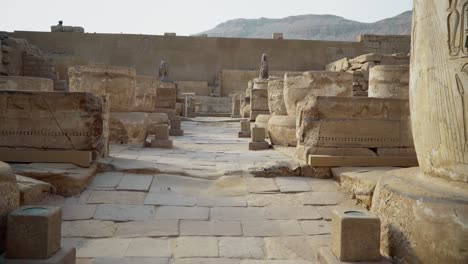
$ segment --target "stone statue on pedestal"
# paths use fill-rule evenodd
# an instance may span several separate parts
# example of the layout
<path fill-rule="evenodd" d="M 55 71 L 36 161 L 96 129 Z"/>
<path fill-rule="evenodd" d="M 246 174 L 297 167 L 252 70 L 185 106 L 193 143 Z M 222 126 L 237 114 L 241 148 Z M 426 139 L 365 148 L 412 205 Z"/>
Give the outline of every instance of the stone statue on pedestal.
<path fill-rule="evenodd" d="M 269 71 L 268 67 L 267 54 L 264 53 L 262 56 L 262 58 L 260 70 L 260 78 L 263 79 L 268 79 L 269 77 Z"/>
<path fill-rule="evenodd" d="M 161 61 L 159 68 L 159 77 L 160 81 L 166 82 L 169 81 L 169 66 L 168 62 L 164 61 Z"/>

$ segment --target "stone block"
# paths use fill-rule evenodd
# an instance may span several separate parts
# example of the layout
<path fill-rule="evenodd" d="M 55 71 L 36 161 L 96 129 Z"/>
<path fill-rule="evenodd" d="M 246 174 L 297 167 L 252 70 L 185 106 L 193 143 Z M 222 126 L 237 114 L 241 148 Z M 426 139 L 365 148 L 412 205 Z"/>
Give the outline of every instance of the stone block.
<path fill-rule="evenodd" d="M 284 80 L 283 78 L 279 78 L 275 79 L 270 78 L 268 82 L 268 103 L 270 114 L 274 116 L 277 115 L 287 115 L 286 104 L 285 106 L 284 95 Z"/>
<path fill-rule="evenodd" d="M 136 76 L 135 69 L 120 67 L 100 65 L 89 65 L 87 66 L 76 66 L 70 67 L 68 71 L 70 92 L 88 92 L 97 95 L 110 95 L 110 112 L 132 112 L 135 104 Z"/>
<path fill-rule="evenodd" d="M 315 167 L 349 167 L 353 166 L 362 167 L 411 167 L 418 166 L 418 162 L 417 158 L 413 157 L 383 157 L 377 156 L 373 157 L 359 156 L 338 156 L 316 155 L 308 155 L 308 165 Z"/>
<path fill-rule="evenodd" d="M 251 132 L 249 131 L 239 131 L 238 133 L 238 137 L 241 138 L 251 138 Z"/>
<path fill-rule="evenodd" d="M 142 76 L 138 75 L 134 78 L 136 79 L 135 94 L 134 105 L 133 103 L 132 111 L 137 112 L 151 112 L 154 110 L 156 103 L 156 92 L 159 82 L 157 78 L 152 76 Z"/>
<path fill-rule="evenodd" d="M 138 112 L 128 112 L 126 113 L 121 112 L 117 113 L 110 113 L 109 128 L 110 132 L 109 139 L 111 143 L 124 144 L 143 144 L 145 139 L 149 121 L 148 117 L 148 113 Z"/>
<path fill-rule="evenodd" d="M 20 197 L 21 205 L 28 205 L 37 203 L 41 201 L 49 195 L 51 191 L 51 184 L 31 178 L 19 175 L 15 175 L 20 192 Z"/>
<path fill-rule="evenodd" d="M 10 166 L 6 163 L 0 161 L 0 192 L 2 197 L 0 200 L 0 253 L 4 251 L 5 246 L 7 217 L 9 213 L 15 209 L 20 206 L 20 192 L 17 183 L 15 175 L 12 170 Z"/>
<path fill-rule="evenodd" d="M 317 259 L 317 264 L 350 264 L 350 262 L 343 262 L 338 259 L 333 253 L 330 249 L 329 247 L 323 247 L 318 250 Z M 392 262 L 386 259 L 382 259 L 382 260 L 374 262 L 365 262 L 365 264 L 391 264 Z M 351 262 L 354 263 L 363 263 L 361 262 Z"/>
<path fill-rule="evenodd" d="M 0 159 L 7 162 L 28 163 L 71 163 L 83 167 L 90 167 L 93 160 L 93 153 L 90 151 L 61 150 L 36 150 L 20 149 L 0 148 Z"/>
<path fill-rule="evenodd" d="M 0 90 L 8 90 L 31 91 L 50 91 L 50 92 L 54 91 L 54 85 L 53 80 L 49 79 L 33 77 L 19 76 L 0 76 Z"/>
<path fill-rule="evenodd" d="M 409 65 L 377 65 L 371 68 L 370 67 L 369 84 L 369 97 L 384 98 L 392 98 L 409 99 Z"/>
<path fill-rule="evenodd" d="M 154 148 L 158 148 L 171 149 L 173 146 L 173 141 L 171 140 L 161 140 L 153 139 L 155 140 L 151 140 L 149 147 Z"/>
<path fill-rule="evenodd" d="M 182 120 L 181 117 L 175 116 L 170 118 L 170 128 L 173 129 L 181 129 L 181 124 Z"/>
<path fill-rule="evenodd" d="M 54 254 L 54 255 L 47 259 L 3 259 L 4 263 L 0 257 L 0 262 L 6 264 L 75 264 L 76 262 L 76 249 L 74 248 L 64 247 L 60 249 Z"/>
<path fill-rule="evenodd" d="M 251 132 L 252 136 L 251 138 L 253 142 L 259 142 L 257 143 L 264 142 L 265 142 L 266 133 L 266 129 L 265 128 L 257 127 L 253 127 Z"/>
<path fill-rule="evenodd" d="M 101 98 L 95 96 L 89 93 L 43 92 L 9 91 L 0 91 L 0 132 L 0 147 L 13 148 L 21 148 L 35 150 L 46 150 L 50 149 L 86 151 L 92 151 L 96 157 L 102 154 L 106 148 L 104 119 L 105 111 Z"/>
<path fill-rule="evenodd" d="M 250 98 L 251 102 L 250 103 L 251 107 L 251 111 L 268 111 L 269 113 L 268 100 L 268 90 L 266 89 L 254 89 L 250 90 Z"/>
<path fill-rule="evenodd" d="M 159 86 L 156 90 L 156 102 L 155 107 L 157 108 L 176 109 L 177 93 L 176 83 L 166 82 L 161 82 L 160 81 Z"/>
<path fill-rule="evenodd" d="M 261 142 L 249 142 L 249 150 L 253 151 L 264 150 L 269 149 L 270 147 L 269 143 L 265 141 Z"/>
<path fill-rule="evenodd" d="M 10 259 L 47 259 L 51 257 L 60 249 L 61 229 L 61 210 L 59 207 L 39 206 L 25 206 L 17 209 L 8 216 L 6 257 Z"/>
<path fill-rule="evenodd" d="M 150 135 L 154 135 L 156 140 L 169 140 L 169 127 L 168 125 L 160 124 L 149 124 L 147 134 Z"/>
<path fill-rule="evenodd" d="M 369 262 L 378 261 L 381 259 L 380 250 L 380 219 L 376 216 L 366 211 L 340 210 L 333 210 L 332 221 L 331 250 L 340 261 L 346 262 Z"/>
<path fill-rule="evenodd" d="M 172 136 L 183 136 L 184 134 L 184 130 L 180 129 L 171 129 L 173 128 L 169 129 L 169 135 Z"/>
<path fill-rule="evenodd" d="M 296 116 L 272 116 L 269 120 L 268 124 L 267 129 L 270 140 L 273 145 L 290 146 L 294 147 L 297 145 L 296 132 Z"/>
<path fill-rule="evenodd" d="M 250 132 L 251 130 L 251 125 L 250 120 L 241 120 L 240 123 L 241 127 L 241 131 L 246 132 L 246 131 Z"/>

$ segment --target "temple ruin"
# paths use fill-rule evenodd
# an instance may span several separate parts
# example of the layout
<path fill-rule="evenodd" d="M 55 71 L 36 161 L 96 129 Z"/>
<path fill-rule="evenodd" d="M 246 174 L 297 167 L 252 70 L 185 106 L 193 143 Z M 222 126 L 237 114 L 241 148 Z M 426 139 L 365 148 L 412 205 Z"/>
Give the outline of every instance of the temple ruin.
<path fill-rule="evenodd" d="M 164 36 L 88 33 L 82 27 L 53 25 L 50 32 L 17 31 L 0 33 L 0 264 L 108 264 L 112 263 L 205 264 L 240 264 L 433 263 L 468 264 L 468 40 L 468 0 L 414 0 L 412 36 L 362 35 L 354 42 L 291 40 L 281 33 L 274 33 L 271 39 L 215 38 L 206 35 L 186 37 L 167 32 Z"/>

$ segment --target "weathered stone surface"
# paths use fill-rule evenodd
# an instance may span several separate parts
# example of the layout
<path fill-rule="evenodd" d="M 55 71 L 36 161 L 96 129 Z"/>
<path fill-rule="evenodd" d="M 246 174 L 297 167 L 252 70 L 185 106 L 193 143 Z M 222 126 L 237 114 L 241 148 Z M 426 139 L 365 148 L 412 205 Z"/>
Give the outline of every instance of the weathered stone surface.
<path fill-rule="evenodd" d="M 143 202 L 147 205 L 152 205 L 175 206 L 186 206 L 191 207 L 196 205 L 197 203 L 197 198 L 188 196 L 181 195 L 174 192 L 168 191 L 162 191 L 160 192 L 152 192 L 147 195 L 145 201 Z"/>
<path fill-rule="evenodd" d="M 0 262 L 6 264 L 74 264 L 76 260 L 76 252 L 75 248 L 62 247 L 52 256 L 50 258 L 46 259 L 39 260 L 35 259 L 3 259 L 3 257 L 0 257 Z"/>
<path fill-rule="evenodd" d="M 319 96 L 303 105 L 300 110 L 301 120 L 298 121 L 297 134 L 298 144 L 313 147 L 373 148 L 382 147 L 411 147 L 413 144 L 409 116 L 409 105 L 408 100 L 388 98 L 344 97 L 323 97 Z"/>
<path fill-rule="evenodd" d="M 116 228 L 114 222 L 110 221 L 88 220 L 82 221 L 66 221 L 62 222 L 62 237 L 74 237 L 97 238 L 102 238 L 115 236 L 114 235 Z"/>
<path fill-rule="evenodd" d="M 16 178 L 14 173 L 10 166 L 6 163 L 0 161 L 0 190 L 2 197 L 0 200 L 0 252 L 4 251 L 6 235 L 6 229 L 7 217 L 9 213 L 15 209 L 20 206 L 20 192 L 18 186 L 16 182 Z"/>
<path fill-rule="evenodd" d="M 310 146 L 298 145 L 296 149 L 296 154 L 298 158 L 302 160 L 307 161 L 309 155 L 319 155 L 340 156 L 367 156 L 372 157 L 377 156 L 375 152 L 368 148 L 346 147 L 318 147 Z"/>
<path fill-rule="evenodd" d="M 119 192 L 113 191 L 93 191 L 90 196 L 88 200 L 88 204 L 115 204 L 138 205 L 143 205 L 145 198 L 146 194 L 142 192 L 137 192 L 117 191 Z"/>
<path fill-rule="evenodd" d="M 256 120 L 256 117 L 260 114 L 264 114 L 268 115 L 269 113 L 268 100 L 268 90 L 266 89 L 251 89 L 253 90 L 249 90 L 250 94 L 250 114 L 251 120 Z"/>
<path fill-rule="evenodd" d="M 88 168 L 84 168 L 71 164 L 41 163 L 31 163 L 29 164 L 14 164 L 12 166 L 16 174 L 25 176 L 49 183 L 53 186 L 58 194 L 64 196 L 72 196 L 81 193 L 88 185 L 97 170 L 97 166 L 95 164 Z"/>
<path fill-rule="evenodd" d="M 268 128 L 268 123 L 271 117 L 271 115 L 265 115 L 261 114 L 260 116 L 259 114 L 255 120 L 255 127 L 264 128 L 265 128 L 266 131 Z"/>
<path fill-rule="evenodd" d="M 338 259 L 328 247 L 323 247 L 319 249 L 319 250 L 317 258 L 318 264 L 338 264 L 345 263 Z M 391 261 L 384 259 L 381 260 L 376 262 L 372 262 L 370 263 L 379 264 L 389 264 L 392 262 Z M 362 263 L 364 262 L 357 262 L 358 263 Z M 364 263 L 369 263 L 370 262 L 366 262 Z M 355 262 L 353 262 L 353 263 L 357 263 Z"/>
<path fill-rule="evenodd" d="M 334 210 L 332 216 L 331 229 L 332 227 L 331 238 L 331 245 L 330 247 L 335 256 L 342 262 L 373 262 L 381 260 L 380 249 L 380 219 L 373 214 L 366 211 L 350 210 Z"/>
<path fill-rule="evenodd" d="M 300 221 L 300 226 L 301 224 L 302 229 L 306 235 L 324 235 L 329 234 L 331 233 L 330 224 L 326 221 Z"/>
<path fill-rule="evenodd" d="M 117 113 L 112 112 L 110 116 L 110 121 L 109 125 L 110 133 L 109 139 L 111 143 L 124 144 L 143 144 L 147 134 L 147 130 L 149 122 L 148 113 L 137 112 Z"/>
<path fill-rule="evenodd" d="M 147 221 L 135 221 L 123 223 L 116 223 L 117 228 L 115 236 L 119 237 L 160 237 L 179 236 L 179 220 L 149 220 Z"/>
<path fill-rule="evenodd" d="M 175 109 L 176 105 L 177 93 L 176 85 L 175 83 L 165 82 L 161 82 L 156 90 L 156 103 L 155 108 Z"/>
<path fill-rule="evenodd" d="M 238 264 L 242 263 L 240 259 L 222 258 L 184 258 L 182 259 L 174 259 L 173 264 Z"/>
<path fill-rule="evenodd" d="M 39 78 L 35 77 L 17 76 L 0 76 L 0 90 L 8 90 L 31 91 L 50 91 L 50 92 L 54 91 L 54 84 L 51 79 Z"/>
<path fill-rule="evenodd" d="M 312 264 L 311 262 L 302 260 L 245 260 L 240 263 L 242 264 Z"/>
<path fill-rule="evenodd" d="M 135 91 L 135 95 L 134 104 L 131 111 L 138 112 L 151 112 L 154 110 L 156 103 L 156 92 L 159 82 L 157 78 L 152 76 L 147 76 L 137 75 L 135 78 L 136 82 Z"/>
<path fill-rule="evenodd" d="M 132 240 L 130 239 L 108 238 L 102 239 L 94 239 L 86 240 L 81 243 L 80 247 L 77 248 L 77 258 L 91 258 L 108 257 L 123 258 Z"/>
<path fill-rule="evenodd" d="M 115 221 L 119 222 L 141 220 L 147 220 L 153 217 L 155 210 L 153 206 L 131 205 L 120 205 L 106 204 L 98 205 L 94 218 L 94 219 Z"/>
<path fill-rule="evenodd" d="M 312 192 L 310 193 L 304 193 L 302 197 L 305 205 L 320 205 L 318 206 L 327 205 L 336 205 L 341 203 L 348 199 L 348 197 L 346 194 L 339 192 Z"/>
<path fill-rule="evenodd" d="M 212 196 L 214 197 L 199 197 L 198 199 L 197 206 L 204 207 L 246 207 L 247 205 L 247 199 L 244 197 L 218 197 Z"/>
<path fill-rule="evenodd" d="M 266 237 L 265 240 L 265 246 L 267 257 L 267 259 L 280 261 L 281 260 L 297 260 L 299 261 L 294 263 L 300 263 L 301 259 L 302 261 L 306 260 L 315 262 L 314 250 L 315 248 L 312 243 L 310 243 L 306 237 Z M 273 263 L 282 263 L 280 262 L 270 262 Z"/>
<path fill-rule="evenodd" d="M 270 146 L 268 142 L 264 141 L 262 142 L 249 142 L 249 144 L 248 149 L 252 151 L 266 150 L 270 148 Z"/>
<path fill-rule="evenodd" d="M 70 150 L 93 151 L 97 156 L 101 155 L 106 147 L 104 137 L 104 111 L 101 98 L 88 93 L 45 92 L 7 91 L 0 91 L 0 117 L 2 121 L 0 125 L 0 147 L 10 148 L 21 148 L 41 150 L 53 149 L 58 150 Z"/>
<path fill-rule="evenodd" d="M 135 70 L 130 68 L 100 65 L 91 65 L 87 66 L 76 66 L 70 67 L 68 71 L 69 79 L 70 92 L 88 92 L 97 95 L 110 95 L 110 108 L 111 112 L 132 112 L 135 99 L 136 82 L 135 78 L 136 74 Z"/>
<path fill-rule="evenodd" d="M 248 206 L 253 207 L 279 206 L 302 206 L 303 202 L 302 198 L 297 194 L 251 194 L 248 199 Z"/>
<path fill-rule="evenodd" d="M 271 79 L 268 82 L 268 103 L 270 114 L 273 116 L 283 116 L 287 115 L 286 104 L 285 106 L 284 95 L 284 80 L 283 78 L 273 79 L 269 78 Z"/>
<path fill-rule="evenodd" d="M 297 116 L 296 107 L 302 102 L 306 102 L 317 96 L 347 96 L 349 97 L 353 95 L 353 90 L 352 86 L 353 78 L 353 74 L 338 72 L 322 72 L 318 71 L 314 72 L 310 71 L 311 72 L 297 73 L 288 73 L 285 75 L 284 92 L 284 99 L 288 115 L 293 116 Z"/>
<path fill-rule="evenodd" d="M 369 97 L 384 98 L 392 98 L 409 99 L 409 65 L 376 65 L 370 69 L 369 80 L 369 88 L 368 95 Z"/>
<path fill-rule="evenodd" d="M 259 236 L 261 237 L 284 236 L 299 236 L 304 234 L 298 222 L 294 220 L 278 220 L 260 221 L 250 220 L 248 221 L 242 221 L 244 236 L 251 237 L 255 237 Z"/>
<path fill-rule="evenodd" d="M 161 206 L 156 209 L 155 219 L 174 219 L 197 220 L 208 220 L 209 216 L 209 208 L 203 207 L 187 207 L 167 206 Z"/>
<path fill-rule="evenodd" d="M 407 157 L 414 157 L 416 156 L 416 152 L 414 148 L 378 148 L 377 151 L 378 156 L 388 156 Z"/>
<path fill-rule="evenodd" d="M 8 217 L 7 230 L 6 257 L 13 259 L 48 259 L 60 249 L 61 225 L 61 210 L 59 207 L 41 206 L 24 206 L 13 211 Z"/>
<path fill-rule="evenodd" d="M 427 177 L 417 168 L 390 171 L 386 176 L 382 177 L 375 190 L 371 210 L 380 217 L 382 224 L 381 244 L 384 253 L 397 258 L 403 258 L 409 263 L 415 262 L 430 263 L 466 263 L 468 259 L 468 232 L 464 226 L 468 218 L 468 187 L 463 183 L 451 182 L 435 177 Z"/>
<path fill-rule="evenodd" d="M 258 220 L 265 219 L 263 209 L 259 208 L 236 208 L 222 207 L 218 208 L 211 208 L 210 215 L 210 219 L 215 220 L 229 221 L 236 220 Z"/>
<path fill-rule="evenodd" d="M 116 258 L 108 257 L 106 258 L 95 258 L 92 262 L 86 263 L 82 263 L 78 262 L 75 264 L 169 264 L 169 259 L 167 258 L 148 258 L 138 257 Z"/>
<path fill-rule="evenodd" d="M 36 180 L 35 179 L 19 175 L 16 175 L 17 184 L 20 191 L 20 197 L 21 205 L 26 205 L 33 204 L 39 202 L 49 195 L 51 191 L 51 185 L 45 182 Z"/>
<path fill-rule="evenodd" d="M 256 178 L 250 177 L 252 178 L 246 178 L 246 182 L 247 188 L 250 193 L 271 193 L 278 192 L 279 190 L 278 186 L 276 184 L 275 180 L 272 178 Z"/>
<path fill-rule="evenodd" d="M 166 239 L 141 238 L 140 238 L 133 238 L 125 254 L 128 257 L 171 257 L 172 253 L 171 252 L 170 241 Z"/>
<path fill-rule="evenodd" d="M 216 238 L 212 237 L 178 237 L 173 243 L 173 253 L 175 258 L 200 257 L 218 257 L 218 242 Z"/>
<path fill-rule="evenodd" d="M 87 220 L 93 218 L 94 215 L 97 207 L 96 205 L 90 205 L 76 204 L 78 205 L 71 204 L 67 204 L 62 206 L 62 220 L 67 221 L 83 220 Z"/>
<path fill-rule="evenodd" d="M 239 221 L 199 221 L 185 220 L 181 220 L 180 225 L 180 235 L 183 236 L 242 236 L 242 230 L 241 225 Z"/>
<path fill-rule="evenodd" d="M 95 176 L 91 182 L 89 186 L 90 189 L 112 189 L 116 188 L 119 184 L 123 177 L 123 173 L 119 172 L 103 172 L 105 173 L 100 173 Z"/>
<path fill-rule="evenodd" d="M 151 175 L 128 174 L 125 174 L 122 179 L 118 185 L 116 189 L 118 190 L 125 191 L 148 191 L 150 187 L 153 180 L 153 176 Z"/>
<path fill-rule="evenodd" d="M 468 179 L 468 120 L 468 103 L 466 90 L 468 85 L 468 65 L 466 31 L 466 1 L 423 1 L 419 0 L 414 2 L 416 14 L 414 18 L 412 50 L 411 76 L 418 77 L 410 79 L 410 93 L 412 125 L 415 136 L 414 143 L 422 171 L 429 175 L 467 183 Z M 434 37 L 434 32 L 438 32 L 438 37 Z M 465 14 L 461 20 L 460 14 Z"/>
<path fill-rule="evenodd" d="M 296 116 L 271 116 L 268 123 L 268 131 L 269 137 L 273 145 L 290 146 L 294 147 L 297 145 L 296 132 Z"/>
<path fill-rule="evenodd" d="M 276 177 L 275 179 L 277 185 L 282 193 L 292 193 L 303 192 L 307 192 L 311 190 L 311 186 L 309 184 L 310 179 L 302 177 Z"/>
<path fill-rule="evenodd" d="M 321 219 L 322 217 L 314 206 L 298 206 L 294 207 L 288 206 L 275 206 L 273 207 L 267 207 L 264 209 L 265 213 L 265 218 L 275 220 L 314 220 Z"/>
<path fill-rule="evenodd" d="M 228 238 L 220 238 L 219 243 L 219 253 L 220 257 L 234 258 L 245 259 L 263 259 L 264 255 L 263 246 L 264 248 L 264 242 L 262 238 L 232 238 L 226 237 Z"/>

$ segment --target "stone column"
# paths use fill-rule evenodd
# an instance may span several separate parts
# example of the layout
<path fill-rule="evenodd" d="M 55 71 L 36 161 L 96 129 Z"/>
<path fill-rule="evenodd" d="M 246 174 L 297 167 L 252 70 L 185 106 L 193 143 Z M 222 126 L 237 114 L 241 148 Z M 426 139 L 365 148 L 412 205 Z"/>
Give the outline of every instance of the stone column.
<path fill-rule="evenodd" d="M 369 87 L 368 96 L 376 98 L 392 98 L 409 99 L 409 66 L 405 65 L 378 65 L 370 68 L 369 81 Z"/>

